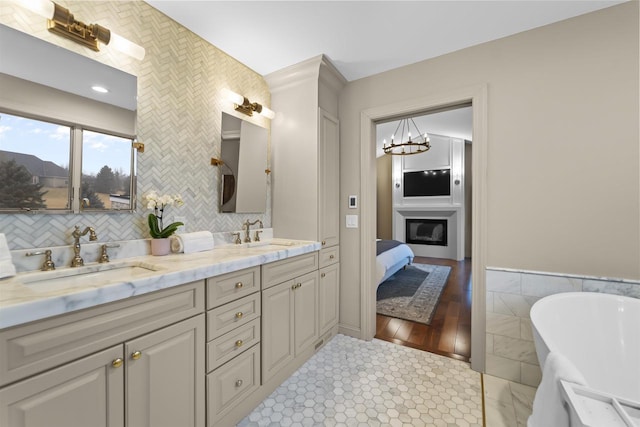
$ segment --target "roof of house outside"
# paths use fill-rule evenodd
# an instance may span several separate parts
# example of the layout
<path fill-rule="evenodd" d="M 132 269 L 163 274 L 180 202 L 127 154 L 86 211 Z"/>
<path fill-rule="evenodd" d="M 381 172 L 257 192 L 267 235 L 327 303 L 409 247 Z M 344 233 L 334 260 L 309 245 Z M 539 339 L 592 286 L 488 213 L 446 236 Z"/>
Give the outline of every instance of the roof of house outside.
<path fill-rule="evenodd" d="M 68 171 L 62 167 L 50 161 L 41 159 L 34 155 L 0 150 L 0 161 L 5 161 L 14 160 L 17 164 L 22 165 L 34 176 L 43 177 L 53 177 L 68 178 Z"/>

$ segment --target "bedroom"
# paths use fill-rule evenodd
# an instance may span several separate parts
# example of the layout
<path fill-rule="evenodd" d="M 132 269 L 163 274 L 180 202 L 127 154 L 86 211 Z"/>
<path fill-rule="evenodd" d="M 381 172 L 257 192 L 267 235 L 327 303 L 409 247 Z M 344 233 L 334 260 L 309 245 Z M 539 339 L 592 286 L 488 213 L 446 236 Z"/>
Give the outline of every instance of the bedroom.
<path fill-rule="evenodd" d="M 460 106 L 442 111 L 432 111 L 405 119 L 380 122 L 376 125 L 377 225 L 376 260 L 378 292 L 376 323 L 376 338 L 469 362 L 471 326 L 471 176 L 472 106 Z M 410 156 L 387 154 L 383 149 L 393 135 L 397 143 L 406 140 L 409 128 L 413 135 L 427 133 L 429 141 L 429 151 Z M 413 143 L 422 141 L 414 136 Z"/>

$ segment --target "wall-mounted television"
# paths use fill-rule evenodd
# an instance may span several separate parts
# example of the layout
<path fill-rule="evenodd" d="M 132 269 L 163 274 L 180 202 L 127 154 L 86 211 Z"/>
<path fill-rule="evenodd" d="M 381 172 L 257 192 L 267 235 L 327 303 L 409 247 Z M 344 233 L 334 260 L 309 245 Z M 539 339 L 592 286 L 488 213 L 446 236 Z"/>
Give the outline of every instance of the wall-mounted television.
<path fill-rule="evenodd" d="M 403 179 L 404 197 L 418 197 L 441 196 L 451 196 L 451 178 L 450 169 L 438 169 L 436 170 L 430 170 L 411 172 L 404 172 Z"/>

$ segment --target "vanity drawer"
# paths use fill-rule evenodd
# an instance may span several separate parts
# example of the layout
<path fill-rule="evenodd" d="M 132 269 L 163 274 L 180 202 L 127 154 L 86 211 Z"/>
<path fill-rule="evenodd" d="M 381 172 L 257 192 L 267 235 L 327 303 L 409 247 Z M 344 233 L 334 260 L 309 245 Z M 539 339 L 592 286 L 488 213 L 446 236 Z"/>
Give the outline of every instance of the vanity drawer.
<path fill-rule="evenodd" d="M 0 386 L 99 351 L 111 346 L 198 314 L 204 312 L 204 280 L 187 284 L 67 314 L 0 331 Z"/>
<path fill-rule="evenodd" d="M 339 262 L 339 249 L 338 245 L 333 247 L 320 250 L 320 256 L 319 267 L 322 268 Z"/>
<path fill-rule="evenodd" d="M 310 272 L 318 269 L 319 262 L 317 252 L 314 252 L 302 255 L 291 258 L 262 265 L 263 290 L 267 288 Z"/>
<path fill-rule="evenodd" d="M 247 349 L 260 342 L 260 320 L 256 319 L 246 324 L 237 328 L 228 333 L 217 338 L 207 344 L 207 372 L 211 371 L 247 350 Z"/>
<path fill-rule="evenodd" d="M 216 422 L 233 408 L 242 402 L 246 397 L 259 388 L 260 368 L 260 345 L 258 344 L 247 351 L 216 370 L 207 376 L 207 401 L 208 426 L 215 426 Z"/>
<path fill-rule="evenodd" d="M 206 280 L 207 309 L 211 309 L 222 305 L 239 298 L 250 294 L 260 290 L 260 266 L 255 267 L 210 278 Z"/>
<path fill-rule="evenodd" d="M 260 317 L 261 312 L 260 293 L 255 293 L 248 296 L 214 309 L 207 312 L 207 341 L 212 340 L 234 329 Z"/>

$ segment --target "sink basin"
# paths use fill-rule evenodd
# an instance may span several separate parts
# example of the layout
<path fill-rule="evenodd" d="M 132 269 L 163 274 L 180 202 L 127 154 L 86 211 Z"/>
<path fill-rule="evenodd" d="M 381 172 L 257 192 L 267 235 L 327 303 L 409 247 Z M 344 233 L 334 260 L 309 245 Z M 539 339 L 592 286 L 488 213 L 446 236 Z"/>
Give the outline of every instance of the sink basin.
<path fill-rule="evenodd" d="M 298 242 L 291 240 L 274 238 L 274 239 L 263 241 L 247 243 L 245 247 L 252 248 L 256 247 L 273 246 L 294 246 L 305 242 Z"/>
<path fill-rule="evenodd" d="M 89 265 L 75 268 L 68 268 L 57 270 L 44 272 L 26 273 L 21 276 L 21 282 L 30 289 L 39 292 L 47 292 L 64 289 L 88 286 L 97 286 L 110 283 L 125 282 L 138 278 L 153 274 L 163 269 L 163 267 L 158 265 L 136 261 L 122 261 L 109 263 Z"/>

